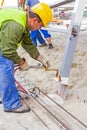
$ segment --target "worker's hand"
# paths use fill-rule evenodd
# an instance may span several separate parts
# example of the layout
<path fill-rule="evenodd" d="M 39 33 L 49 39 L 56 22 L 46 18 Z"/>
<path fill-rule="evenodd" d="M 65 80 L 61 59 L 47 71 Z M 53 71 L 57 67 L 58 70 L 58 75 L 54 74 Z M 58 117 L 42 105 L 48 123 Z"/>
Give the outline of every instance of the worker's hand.
<path fill-rule="evenodd" d="M 26 58 L 22 58 L 22 62 L 19 64 L 19 68 L 21 71 L 25 71 L 29 69 L 29 66 L 25 59 Z"/>
<path fill-rule="evenodd" d="M 41 55 L 39 55 L 37 59 L 40 63 L 41 62 L 44 68 L 47 69 L 49 68 L 49 62 Z"/>

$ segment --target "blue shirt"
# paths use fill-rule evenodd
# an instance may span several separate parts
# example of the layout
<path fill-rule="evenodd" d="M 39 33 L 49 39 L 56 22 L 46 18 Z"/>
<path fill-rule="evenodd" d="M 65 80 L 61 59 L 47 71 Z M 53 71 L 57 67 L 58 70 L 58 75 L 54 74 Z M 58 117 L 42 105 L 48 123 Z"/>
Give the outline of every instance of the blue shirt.
<path fill-rule="evenodd" d="M 39 3 L 39 0 L 26 0 L 26 5 L 30 7 L 30 8 L 34 6 L 35 4 Z"/>

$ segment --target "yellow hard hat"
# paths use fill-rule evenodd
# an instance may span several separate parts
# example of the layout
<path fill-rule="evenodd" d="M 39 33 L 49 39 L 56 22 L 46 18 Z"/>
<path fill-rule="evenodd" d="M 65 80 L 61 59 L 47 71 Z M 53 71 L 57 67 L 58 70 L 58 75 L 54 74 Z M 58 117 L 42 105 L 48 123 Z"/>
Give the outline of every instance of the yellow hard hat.
<path fill-rule="evenodd" d="M 44 26 L 48 26 L 47 25 L 52 19 L 52 10 L 51 9 L 47 4 L 43 3 L 39 3 L 37 4 L 30 9 L 40 17 L 42 21 Z"/>

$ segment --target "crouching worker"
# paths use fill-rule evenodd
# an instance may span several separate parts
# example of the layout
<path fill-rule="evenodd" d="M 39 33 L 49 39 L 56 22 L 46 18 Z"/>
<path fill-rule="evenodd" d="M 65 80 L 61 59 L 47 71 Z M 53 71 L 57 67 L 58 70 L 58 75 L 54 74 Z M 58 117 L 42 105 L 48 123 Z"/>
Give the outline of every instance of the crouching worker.
<path fill-rule="evenodd" d="M 25 59 L 20 57 L 19 56 L 17 53 L 17 47 L 19 42 L 22 41 L 21 44 L 24 49 L 29 53 L 31 57 L 38 61 L 42 63 L 43 66 L 47 67 L 48 65 L 46 62 L 46 61 L 42 55 L 39 52 L 35 46 L 32 42 L 29 36 L 29 30 L 32 30 L 39 29 L 43 26 L 46 26 L 51 20 L 52 16 L 52 12 L 49 6 L 43 3 L 39 3 L 32 8 L 32 11 L 25 12 L 20 10 L 14 9 L 4 9 L 0 10 L 0 97 L 2 101 L 3 107 L 5 112 L 9 112 L 22 113 L 30 111 L 30 108 L 21 103 L 19 95 L 15 84 L 14 75 L 14 64 L 19 64 L 20 69 L 24 71 L 29 69 L 29 66 Z M 44 14 L 45 16 L 41 15 Z"/>

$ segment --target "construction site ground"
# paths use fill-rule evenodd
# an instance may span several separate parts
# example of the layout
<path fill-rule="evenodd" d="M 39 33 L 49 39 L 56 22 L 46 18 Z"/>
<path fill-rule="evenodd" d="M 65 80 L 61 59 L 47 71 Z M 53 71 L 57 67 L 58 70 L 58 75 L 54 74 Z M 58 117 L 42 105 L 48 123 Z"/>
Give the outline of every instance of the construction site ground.
<path fill-rule="evenodd" d="M 52 49 L 48 49 L 48 45 L 41 48 L 38 43 L 38 48 L 41 54 L 43 54 L 46 59 L 49 60 L 52 70 L 48 71 L 45 71 L 43 67 L 36 61 L 29 56 L 23 49 L 21 46 L 18 50 L 19 55 L 26 58 L 30 66 L 33 66 L 28 71 L 24 72 L 18 70 L 15 72 L 15 76 L 16 80 L 20 82 L 24 88 L 31 90 L 36 86 L 38 92 L 38 88 L 41 90 L 40 95 L 37 91 L 38 95 L 38 97 L 37 98 L 30 96 L 29 99 L 25 99 L 25 95 L 21 93 L 24 98 L 24 103 L 30 106 L 31 110 L 30 112 L 26 113 L 19 114 L 13 113 L 7 113 L 3 111 L 3 107 L 1 103 L 0 106 L 0 130 L 87 130 L 87 30 L 85 26 L 85 30 L 80 32 L 80 33 L 74 56 L 74 57 L 70 74 L 68 90 L 67 91 L 67 99 L 64 101 L 58 96 L 57 91 L 59 83 L 53 79 L 56 77 L 56 73 L 55 69 L 60 69 L 60 67 L 62 60 L 67 40 L 67 33 L 61 33 L 54 30 L 49 29 L 49 33 L 50 32 L 52 37 L 52 41 L 54 48 Z M 64 26 L 62 25 L 55 25 L 57 29 L 57 27 L 62 27 Z M 67 30 L 66 26 L 63 27 L 66 29 Z"/>

